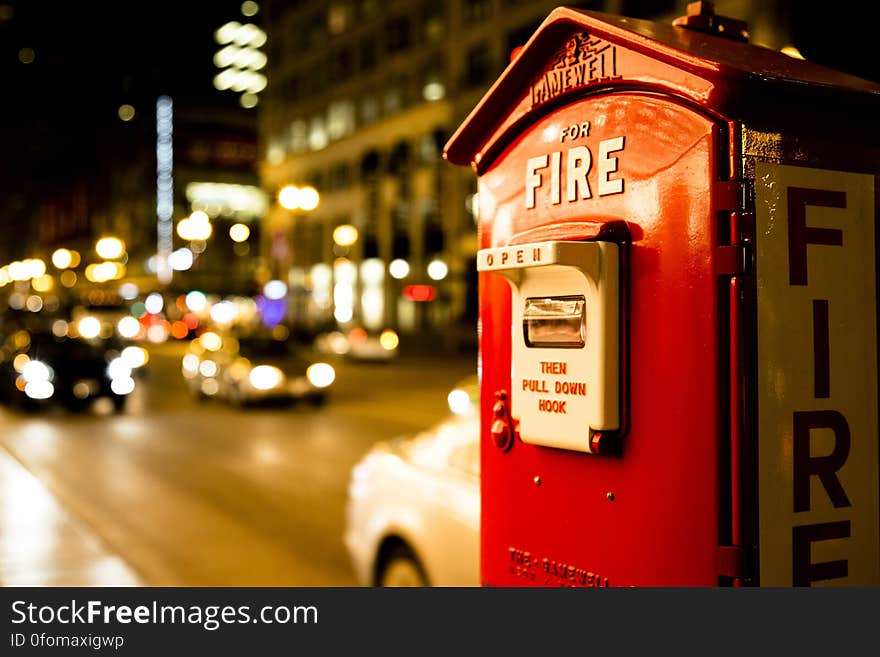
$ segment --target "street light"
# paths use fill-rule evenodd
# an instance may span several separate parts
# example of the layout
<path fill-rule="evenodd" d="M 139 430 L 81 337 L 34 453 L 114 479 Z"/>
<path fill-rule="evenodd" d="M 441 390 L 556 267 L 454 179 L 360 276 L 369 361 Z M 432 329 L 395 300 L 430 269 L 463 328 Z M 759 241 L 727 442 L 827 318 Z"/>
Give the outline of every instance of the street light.
<path fill-rule="evenodd" d="M 266 42 L 267 37 L 265 32 L 253 23 L 242 24 L 237 21 L 230 21 L 215 31 L 215 41 L 222 47 L 215 54 L 213 61 L 219 71 L 214 77 L 214 87 L 219 90 L 230 90 L 240 94 L 240 104 L 246 108 L 255 107 L 259 101 L 258 94 L 265 89 L 268 83 L 266 76 L 259 72 L 267 63 L 267 57 L 260 49 Z M 257 13 L 249 6 L 257 3 L 243 3 L 242 13 L 249 17 Z"/>
<path fill-rule="evenodd" d="M 230 237 L 234 242 L 239 243 L 246 241 L 250 235 L 250 230 L 247 225 L 240 223 L 236 223 L 230 227 L 229 232 Z"/>
<path fill-rule="evenodd" d="M 51 259 L 54 266 L 59 269 L 66 269 L 73 266 L 74 259 L 73 252 L 65 248 L 59 248 L 53 252 Z"/>
<path fill-rule="evenodd" d="M 315 188 L 310 186 L 298 187 L 294 185 L 286 185 L 279 191 L 278 200 L 281 206 L 289 210 L 297 210 L 312 211 L 319 205 L 319 194 Z"/>
<path fill-rule="evenodd" d="M 125 252 L 125 245 L 123 241 L 115 237 L 105 237 L 98 240 L 95 247 L 97 254 L 102 258 L 106 260 L 113 260 L 121 257 Z"/>
<path fill-rule="evenodd" d="M 349 224 L 343 224 L 335 228 L 333 232 L 333 240 L 337 245 L 345 247 L 351 246 L 358 240 L 358 232 L 357 228 Z"/>
<path fill-rule="evenodd" d="M 190 216 L 181 220 L 178 224 L 176 229 L 178 234 L 182 239 L 190 241 L 201 240 L 207 240 L 212 233 L 213 229 L 208 216 L 204 211 L 194 211 Z"/>
<path fill-rule="evenodd" d="M 283 208 L 290 211 L 295 215 L 299 212 L 308 213 L 317 208 L 320 198 L 318 191 L 313 187 L 307 185 L 302 187 L 289 184 L 284 186 L 278 191 L 277 198 L 279 205 Z M 304 232 L 304 222 L 293 220 L 291 232 L 283 236 L 285 240 L 285 250 L 287 252 L 291 237 L 297 253 L 306 253 L 309 247 L 310 236 Z M 305 307 L 301 305 L 304 300 L 300 290 L 296 287 L 291 300 L 295 317 L 303 317 L 305 313 Z M 284 260 L 289 265 L 292 261 L 298 263 L 299 255 L 288 254 L 275 256 L 275 261 L 279 267 L 272 266 L 276 270 L 284 265 Z"/>
<path fill-rule="evenodd" d="M 428 264 L 427 269 L 428 276 L 435 281 L 443 280 L 448 275 L 448 265 L 443 260 L 435 259 Z"/>

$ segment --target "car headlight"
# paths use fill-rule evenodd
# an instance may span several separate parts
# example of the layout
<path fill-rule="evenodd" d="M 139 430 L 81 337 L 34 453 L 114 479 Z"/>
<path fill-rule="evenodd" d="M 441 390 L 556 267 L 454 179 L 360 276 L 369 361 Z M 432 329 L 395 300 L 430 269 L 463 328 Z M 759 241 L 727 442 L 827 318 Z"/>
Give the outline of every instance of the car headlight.
<path fill-rule="evenodd" d="M 90 316 L 86 316 L 79 320 L 77 324 L 77 329 L 80 336 L 87 339 L 97 338 L 101 331 L 101 322 L 96 317 Z"/>
<path fill-rule="evenodd" d="M 25 363 L 21 369 L 21 373 L 26 383 L 31 383 L 48 382 L 52 379 L 53 375 L 52 369 L 46 364 L 38 360 L 30 360 Z"/>
<path fill-rule="evenodd" d="M 248 377 L 251 385 L 258 390 L 269 390 L 278 387 L 284 381 L 284 374 L 279 368 L 268 365 L 260 365 L 253 368 L 250 372 Z"/>
<path fill-rule="evenodd" d="M 335 371 L 333 367 L 326 363 L 314 363 L 306 370 L 306 375 L 311 384 L 318 388 L 324 388 L 330 386 L 335 379 Z"/>
<path fill-rule="evenodd" d="M 111 382 L 111 390 L 117 395 L 123 396 L 129 394 L 134 391 L 135 387 L 134 379 L 130 376 L 114 378 Z"/>
<path fill-rule="evenodd" d="M 17 387 L 25 393 L 29 398 L 39 400 L 51 398 L 54 393 L 54 387 L 51 381 L 54 374 L 51 367 L 39 360 L 28 360 L 21 368 L 21 379 L 24 385 L 17 382 Z"/>
<path fill-rule="evenodd" d="M 127 339 L 133 339 L 140 333 L 141 325 L 139 321 L 134 316 L 127 316 L 120 319 L 117 324 L 117 330 L 120 336 Z"/>
<path fill-rule="evenodd" d="M 387 351 L 393 351 L 399 346 L 399 338 L 397 333 L 391 329 L 387 329 L 382 331 L 379 338 L 380 345 Z"/>
<path fill-rule="evenodd" d="M 468 392 L 460 388 L 456 388 L 449 393 L 447 399 L 449 408 L 451 412 L 457 415 L 464 415 L 469 413 L 473 410 L 474 405 Z"/>
<path fill-rule="evenodd" d="M 54 393 L 54 385 L 48 380 L 37 380 L 27 382 L 24 389 L 25 394 L 32 399 L 49 399 Z"/>
<path fill-rule="evenodd" d="M 147 350 L 139 346 L 127 346 L 121 353 L 121 357 L 129 367 L 133 369 L 141 367 L 147 364 L 149 360 L 149 354 Z"/>
<path fill-rule="evenodd" d="M 182 360 L 182 370 L 185 377 L 192 378 L 198 373 L 200 361 L 198 356 L 192 353 L 187 353 Z"/>
<path fill-rule="evenodd" d="M 107 374 L 110 379 L 113 380 L 130 378 L 132 369 L 130 365 L 121 357 L 115 357 L 110 363 L 107 369 Z"/>

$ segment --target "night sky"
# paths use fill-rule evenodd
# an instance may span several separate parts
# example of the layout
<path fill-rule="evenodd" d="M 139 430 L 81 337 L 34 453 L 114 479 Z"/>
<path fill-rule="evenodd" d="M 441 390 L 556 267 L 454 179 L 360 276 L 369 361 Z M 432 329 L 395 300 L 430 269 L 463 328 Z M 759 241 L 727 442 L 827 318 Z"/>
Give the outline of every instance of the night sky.
<path fill-rule="evenodd" d="M 29 220 L 36 195 L 68 181 L 95 158 L 95 145 L 115 138 L 124 127 L 116 112 L 123 102 L 133 105 L 137 113 L 132 125 L 153 120 L 156 96 L 167 92 L 178 102 L 196 98 L 229 108 L 238 108 L 238 95 L 213 89 L 214 30 L 229 20 L 244 21 L 240 0 L 53 1 L 43 0 L 0 0 L 0 149 L 0 226 Z M 853 10 L 832 10 L 822 4 L 777 0 L 773 3 L 791 22 L 796 42 L 808 59 L 873 80 L 880 80 L 880 59 L 873 50 L 873 23 Z M 19 61 L 21 48 L 33 48 L 34 58 L 30 64 Z M 630 3 L 646 9 L 651 3 Z"/>
<path fill-rule="evenodd" d="M 8 3 L 0 0 L 0 73 L 4 87 L 0 136 L 3 146 L 1 192 L 8 188 L 10 180 L 63 180 L 90 156 L 90 146 L 110 129 L 122 124 L 116 111 L 125 102 L 135 107 L 137 118 L 152 120 L 157 95 L 164 92 L 175 98 L 200 98 L 231 107 L 237 106 L 237 96 L 229 92 L 222 93 L 213 89 L 214 31 L 227 20 L 247 20 L 240 14 L 240 1 L 217 0 L 200 2 L 156 0 L 145 2 L 48 2 L 44 0 L 23 0 Z M 18 56 L 22 48 L 33 48 L 33 62 L 24 65 Z"/>

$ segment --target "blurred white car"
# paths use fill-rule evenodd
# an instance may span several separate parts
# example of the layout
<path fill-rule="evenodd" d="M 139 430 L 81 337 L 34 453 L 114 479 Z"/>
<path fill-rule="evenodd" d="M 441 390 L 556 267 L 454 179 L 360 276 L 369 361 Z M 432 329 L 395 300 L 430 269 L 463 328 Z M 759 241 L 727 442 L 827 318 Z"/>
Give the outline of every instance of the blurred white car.
<path fill-rule="evenodd" d="M 366 586 L 479 586 L 479 536 L 480 500 L 478 387 L 475 375 L 460 383 L 449 395 L 450 415 L 433 427 L 414 436 L 376 444 L 353 469 L 349 486 L 344 540 L 360 583 Z"/>
<path fill-rule="evenodd" d="M 314 344 L 316 350 L 321 354 L 343 356 L 352 360 L 380 362 L 389 362 L 399 355 L 399 335 L 392 329 L 387 329 L 377 332 L 369 332 L 361 327 L 356 327 L 345 333 L 338 331 L 333 331 L 319 334 L 316 338 Z"/>
<path fill-rule="evenodd" d="M 324 404 L 336 377 L 335 369 L 329 363 L 317 362 L 299 349 L 293 342 L 259 334 L 237 337 L 208 331 L 191 341 L 181 363 L 182 373 L 194 397 L 201 400 L 213 398 L 238 406 L 245 406 L 260 403 L 292 403 L 298 400 L 305 400 L 317 405 Z"/>

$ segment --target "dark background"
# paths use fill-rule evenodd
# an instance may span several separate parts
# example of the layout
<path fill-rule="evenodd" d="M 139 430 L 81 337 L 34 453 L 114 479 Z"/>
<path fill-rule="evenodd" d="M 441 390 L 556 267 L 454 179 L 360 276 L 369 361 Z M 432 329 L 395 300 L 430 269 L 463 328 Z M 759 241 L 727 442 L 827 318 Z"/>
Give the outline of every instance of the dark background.
<path fill-rule="evenodd" d="M 164 92 L 181 101 L 196 99 L 255 117 L 257 110 L 241 110 L 235 94 L 217 92 L 213 87 L 214 30 L 228 20 L 242 20 L 240 0 L 51 2 L 46 0 L 0 0 L 0 206 L 0 226 L 13 227 L 29 220 L 27 210 L 38 197 L 96 166 L 102 147 L 125 141 L 125 136 L 152 126 L 156 96 Z M 865 4 L 836 5 L 789 0 L 772 0 L 765 5 L 781 26 L 786 25 L 794 43 L 808 60 L 872 80 L 880 80 L 880 59 L 874 49 L 876 31 Z M 619 3 L 621 14 L 642 18 L 683 14 L 687 3 L 667 0 L 625 0 Z M 132 122 L 121 122 L 116 111 L 124 102 L 135 106 L 137 113 Z M 18 54 L 23 47 L 34 48 L 35 58 L 31 64 L 21 64 Z M 265 15 L 263 2 L 259 13 L 250 20 L 259 24 Z M 825 126 L 831 130 L 840 129 L 843 141 L 846 137 L 844 126 Z"/>
<path fill-rule="evenodd" d="M 117 113 L 120 104 L 132 104 L 138 112 L 129 127 L 140 121 L 152 122 L 156 96 L 164 92 L 175 97 L 210 99 L 215 104 L 238 108 L 237 97 L 215 91 L 212 85 L 213 74 L 214 30 L 228 20 L 241 19 L 240 2 L 225 0 L 195 2 L 160 0 L 145 2 L 48 2 L 44 0 L 28 0 L 4 4 L 12 9 L 11 19 L 0 22 L 0 74 L 3 84 L 1 133 L 3 149 L 0 165 L 4 177 L 0 190 L 10 190 L 10 180 L 49 181 L 68 178 L 72 168 L 91 166 L 96 143 L 112 139 L 122 124 Z M 33 47 L 36 58 L 25 66 L 17 59 L 20 48 Z"/>

